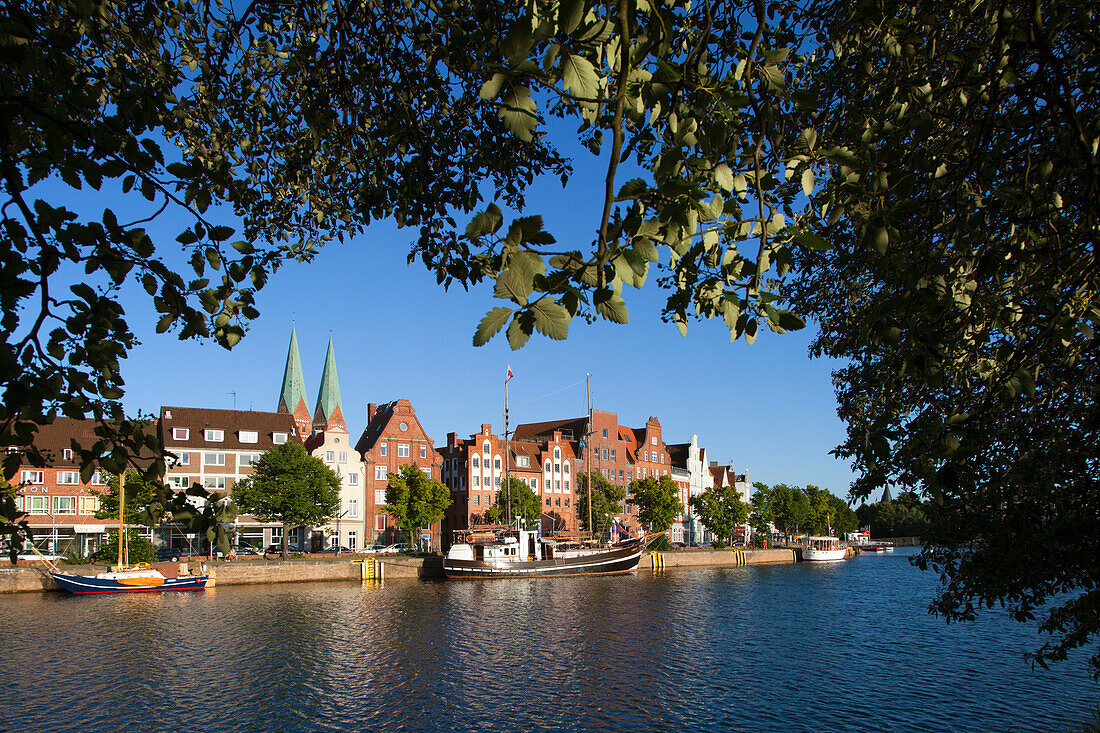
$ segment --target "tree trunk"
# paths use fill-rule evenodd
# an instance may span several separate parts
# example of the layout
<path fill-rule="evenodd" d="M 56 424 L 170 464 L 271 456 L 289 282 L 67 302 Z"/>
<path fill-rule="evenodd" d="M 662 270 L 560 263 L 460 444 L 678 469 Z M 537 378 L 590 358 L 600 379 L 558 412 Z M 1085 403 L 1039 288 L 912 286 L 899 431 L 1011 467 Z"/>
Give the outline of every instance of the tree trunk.
<path fill-rule="evenodd" d="M 288 559 L 288 540 L 289 524 L 284 521 L 282 532 L 282 548 L 281 557 L 284 561 Z"/>

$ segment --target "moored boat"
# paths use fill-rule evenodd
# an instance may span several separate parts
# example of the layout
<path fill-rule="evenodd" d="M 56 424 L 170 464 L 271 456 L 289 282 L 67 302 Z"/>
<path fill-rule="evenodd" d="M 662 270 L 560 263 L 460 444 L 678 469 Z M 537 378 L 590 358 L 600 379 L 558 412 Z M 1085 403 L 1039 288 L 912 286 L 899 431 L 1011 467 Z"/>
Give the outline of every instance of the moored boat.
<path fill-rule="evenodd" d="M 142 564 L 125 568 L 116 568 L 94 575 L 78 575 L 52 570 L 49 574 L 61 587 L 75 594 L 165 591 L 198 591 L 206 588 L 210 576 L 205 571 L 205 563 L 201 567 L 201 573 L 191 575 L 189 563 L 180 563 L 175 574 L 171 572 L 167 568 L 161 569 Z"/>
<path fill-rule="evenodd" d="M 449 579 L 568 576 L 626 573 L 636 570 L 649 538 L 632 538 L 608 545 L 591 545 L 559 543 L 553 539 L 540 537 L 537 531 L 509 528 L 490 528 L 476 532 L 464 530 L 456 533 L 456 543 L 451 546 L 444 560 L 444 572 Z"/>
<path fill-rule="evenodd" d="M 807 536 L 802 539 L 802 556 L 804 561 L 831 561 L 842 560 L 846 557 L 847 548 L 840 545 L 839 537 L 831 536 Z"/>

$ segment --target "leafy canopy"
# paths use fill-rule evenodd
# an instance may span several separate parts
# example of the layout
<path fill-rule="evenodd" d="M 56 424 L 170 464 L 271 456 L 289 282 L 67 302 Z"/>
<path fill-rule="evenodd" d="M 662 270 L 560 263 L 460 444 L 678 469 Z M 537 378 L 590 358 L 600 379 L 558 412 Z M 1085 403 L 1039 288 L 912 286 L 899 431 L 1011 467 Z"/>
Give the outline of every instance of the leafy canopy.
<path fill-rule="evenodd" d="M 592 533 L 601 533 L 610 530 L 612 517 L 620 514 L 623 510 L 623 503 L 627 494 L 623 487 L 612 484 L 597 470 L 584 473 L 578 473 L 576 483 L 576 510 L 579 526 L 585 531 Z M 591 528 L 589 524 L 589 488 L 591 484 Z"/>
<path fill-rule="evenodd" d="M 630 482 L 627 502 L 637 507 L 638 520 L 657 533 L 667 530 L 677 518 L 683 514 L 684 506 L 679 499 L 679 488 L 669 476 L 661 476 L 659 481 L 651 477 Z"/>
<path fill-rule="evenodd" d="M 397 473 L 388 474 L 389 484 L 386 490 L 386 504 L 380 509 L 392 515 L 397 525 L 405 532 L 410 544 L 417 535 L 420 528 L 429 526 L 441 520 L 445 511 L 451 504 L 450 492 L 444 484 L 429 477 L 414 464 L 410 463 L 399 468 Z"/>
<path fill-rule="evenodd" d="M 491 523 L 499 523 L 508 521 L 517 517 L 521 518 L 525 524 L 532 524 L 538 522 L 542 513 L 542 504 L 539 497 L 530 486 L 514 476 L 510 476 L 507 487 L 498 491 L 495 502 L 486 512 L 486 520 Z"/>
<path fill-rule="evenodd" d="M 285 528 L 321 524 L 335 516 L 340 506 L 340 479 L 333 470 L 317 457 L 309 455 L 300 443 L 288 442 L 277 446 L 261 454 L 254 473 L 237 482 L 233 487 L 232 500 L 241 512 L 255 516 L 263 521 L 280 521 Z M 283 532 L 285 553 L 288 532 Z"/>
<path fill-rule="evenodd" d="M 736 527 L 745 523 L 748 517 L 749 505 L 742 501 L 739 493 L 734 486 L 712 486 L 705 489 L 702 493 L 690 498 L 689 503 L 692 510 L 700 519 L 704 526 L 724 544 L 733 534 Z"/>

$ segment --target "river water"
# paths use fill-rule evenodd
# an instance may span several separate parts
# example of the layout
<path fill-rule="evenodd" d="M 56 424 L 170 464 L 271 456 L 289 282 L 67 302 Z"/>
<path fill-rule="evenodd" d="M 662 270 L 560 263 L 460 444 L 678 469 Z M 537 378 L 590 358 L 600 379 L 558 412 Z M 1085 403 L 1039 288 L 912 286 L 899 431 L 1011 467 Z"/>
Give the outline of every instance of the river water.
<path fill-rule="evenodd" d="M 218 588 L 202 593 L 75 597 L 53 593 L 0 598 L 0 731 L 464 731 L 549 730 L 582 731 L 941 731 L 1064 730 L 1093 717 L 1100 689 L 1086 674 L 1083 654 L 1048 671 L 1031 669 L 1021 656 L 1041 641 L 1034 631 L 996 612 L 973 624 L 949 626 L 924 611 L 937 579 L 912 567 L 901 552 L 837 563 L 647 571 L 615 577 L 449 582 L 387 581 L 381 585 L 313 584 Z"/>

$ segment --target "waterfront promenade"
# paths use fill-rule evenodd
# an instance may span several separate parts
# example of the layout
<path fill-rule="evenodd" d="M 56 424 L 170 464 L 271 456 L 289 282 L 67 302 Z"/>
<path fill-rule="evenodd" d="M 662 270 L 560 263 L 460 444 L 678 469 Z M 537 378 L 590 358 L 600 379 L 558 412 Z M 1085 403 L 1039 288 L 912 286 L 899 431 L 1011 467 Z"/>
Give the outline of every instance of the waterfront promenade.
<path fill-rule="evenodd" d="M 276 583 L 350 581 L 362 581 L 364 557 L 293 558 L 286 561 L 262 559 L 210 563 L 216 586 L 245 585 Z M 642 558 L 639 569 L 665 569 L 677 567 L 727 567 L 798 562 L 800 553 L 795 549 L 699 549 L 649 553 Z M 380 560 L 384 579 L 440 579 L 444 578 L 441 555 L 422 557 L 388 556 Z M 0 593 L 44 592 L 58 590 L 58 586 L 36 566 L 0 566 Z M 63 571 L 84 574 L 99 572 L 106 566 L 59 566 Z"/>

